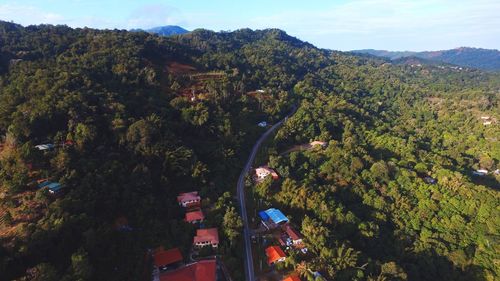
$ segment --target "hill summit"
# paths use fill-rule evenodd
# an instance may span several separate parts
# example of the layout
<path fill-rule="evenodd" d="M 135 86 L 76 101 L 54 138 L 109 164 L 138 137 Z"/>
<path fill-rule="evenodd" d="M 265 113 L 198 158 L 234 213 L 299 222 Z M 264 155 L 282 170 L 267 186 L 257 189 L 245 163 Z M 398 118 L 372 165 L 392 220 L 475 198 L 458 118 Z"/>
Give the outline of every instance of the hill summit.
<path fill-rule="evenodd" d="M 176 35 L 188 33 L 189 31 L 179 26 L 175 25 L 168 25 L 164 26 L 161 26 L 155 27 L 148 29 L 134 29 L 130 31 L 144 31 L 150 33 L 166 36 Z"/>

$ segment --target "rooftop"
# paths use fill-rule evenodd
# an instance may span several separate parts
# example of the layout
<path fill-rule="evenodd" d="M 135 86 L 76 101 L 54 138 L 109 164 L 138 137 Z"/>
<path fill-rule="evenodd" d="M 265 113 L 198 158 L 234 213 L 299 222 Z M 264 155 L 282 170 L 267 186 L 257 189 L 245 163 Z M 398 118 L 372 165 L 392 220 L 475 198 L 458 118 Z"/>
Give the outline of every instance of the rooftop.
<path fill-rule="evenodd" d="M 187 212 L 185 215 L 185 219 L 187 222 L 191 222 L 200 220 L 204 220 L 204 217 L 205 219 L 203 212 L 200 210 L 196 210 L 198 211 Z"/>
<path fill-rule="evenodd" d="M 163 248 L 161 248 L 153 254 L 154 261 L 154 265 L 158 267 L 169 265 L 175 263 L 182 261 L 183 258 L 181 253 L 179 249 L 175 248 L 167 250 L 163 250 Z"/>
<path fill-rule="evenodd" d="M 51 182 L 46 180 L 45 181 L 41 181 L 38 185 L 39 188 L 42 188 L 48 186 Z"/>
<path fill-rule="evenodd" d="M 282 222 L 287 222 L 289 221 L 287 217 L 278 209 L 272 208 L 269 209 L 264 211 L 259 212 L 259 216 L 263 219 L 262 220 L 266 221 L 270 219 L 275 223 L 278 224 Z"/>
<path fill-rule="evenodd" d="M 299 275 L 293 274 L 289 276 L 282 280 L 285 281 L 301 281 L 301 279 L 297 276 Z"/>
<path fill-rule="evenodd" d="M 197 191 L 193 191 L 195 192 L 181 193 L 180 192 L 179 196 L 177 196 L 177 201 L 180 202 L 184 202 L 194 200 L 200 200 L 200 196 L 199 196 Z"/>
<path fill-rule="evenodd" d="M 286 256 L 282 249 L 278 246 L 271 246 L 267 248 L 266 249 L 266 255 L 268 258 L 268 264 L 271 264 L 279 260 L 280 259 L 285 258 Z"/>
<path fill-rule="evenodd" d="M 39 144 L 41 145 L 37 145 L 34 147 L 40 150 L 47 150 L 51 149 L 55 147 L 54 144 Z"/>
<path fill-rule="evenodd" d="M 312 146 L 320 145 L 321 146 L 326 146 L 327 144 L 326 142 L 322 141 L 313 141 L 309 144 Z"/>
<path fill-rule="evenodd" d="M 302 235 L 297 231 L 290 226 L 288 224 L 285 229 L 285 230 L 289 237 L 293 240 L 297 240 L 302 239 Z"/>
<path fill-rule="evenodd" d="M 49 183 L 49 184 L 45 186 L 49 188 L 48 189 L 54 192 L 59 191 L 61 188 L 62 190 L 62 185 L 59 183 Z"/>
<path fill-rule="evenodd" d="M 263 172 L 271 173 L 274 171 L 270 168 L 265 166 L 260 166 L 262 167 L 259 167 L 255 169 L 256 173 Z"/>
<path fill-rule="evenodd" d="M 160 281 L 216 281 L 216 260 L 203 260 L 192 264 L 190 264 L 176 270 L 163 273 L 160 276 Z"/>
<path fill-rule="evenodd" d="M 195 237 L 194 238 L 194 243 L 209 241 L 212 241 L 210 242 L 219 244 L 219 239 L 218 232 L 217 228 L 211 228 L 207 229 L 198 229 Z"/>

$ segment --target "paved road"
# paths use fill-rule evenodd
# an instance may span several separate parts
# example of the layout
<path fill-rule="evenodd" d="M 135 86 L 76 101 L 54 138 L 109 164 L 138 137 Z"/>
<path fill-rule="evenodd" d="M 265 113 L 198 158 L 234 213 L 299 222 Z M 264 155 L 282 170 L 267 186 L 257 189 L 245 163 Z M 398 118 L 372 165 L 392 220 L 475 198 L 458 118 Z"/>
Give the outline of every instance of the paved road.
<path fill-rule="evenodd" d="M 250 156 L 243 169 L 238 180 L 237 187 L 237 195 L 240 205 L 241 211 L 241 215 L 243 222 L 244 231 L 243 232 L 245 248 L 245 275 L 247 281 L 255 281 L 255 274 L 253 265 L 252 246 L 250 239 L 251 233 L 249 226 L 246 207 L 245 194 L 245 189 L 244 180 L 246 175 L 249 171 L 257 153 L 261 145 L 266 138 L 271 134 L 290 116 L 294 113 L 296 108 L 294 107 L 292 111 L 282 120 L 274 125 L 263 134 L 257 141 L 254 145 L 251 152 Z"/>

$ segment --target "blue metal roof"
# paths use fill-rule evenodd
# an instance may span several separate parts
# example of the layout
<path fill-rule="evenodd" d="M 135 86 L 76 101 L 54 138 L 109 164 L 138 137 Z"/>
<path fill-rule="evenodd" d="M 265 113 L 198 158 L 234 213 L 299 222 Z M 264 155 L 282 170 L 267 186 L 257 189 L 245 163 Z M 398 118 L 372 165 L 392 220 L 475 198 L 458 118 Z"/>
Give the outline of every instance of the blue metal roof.
<path fill-rule="evenodd" d="M 278 224 L 283 222 L 287 222 L 289 221 L 287 217 L 279 210 L 274 208 L 271 208 L 265 211 L 265 212 L 267 215 L 274 223 Z"/>
<path fill-rule="evenodd" d="M 262 220 L 266 221 L 269 220 L 269 217 L 265 211 L 261 211 L 259 212 L 259 216 L 260 216 Z"/>
<path fill-rule="evenodd" d="M 51 183 L 49 181 L 45 181 L 41 183 L 37 186 L 40 188 L 42 188 L 47 186 Z"/>
<path fill-rule="evenodd" d="M 59 191 L 62 187 L 63 186 L 59 183 L 51 183 L 46 186 L 50 189 L 48 190 L 51 190 L 52 192 L 56 192 Z"/>

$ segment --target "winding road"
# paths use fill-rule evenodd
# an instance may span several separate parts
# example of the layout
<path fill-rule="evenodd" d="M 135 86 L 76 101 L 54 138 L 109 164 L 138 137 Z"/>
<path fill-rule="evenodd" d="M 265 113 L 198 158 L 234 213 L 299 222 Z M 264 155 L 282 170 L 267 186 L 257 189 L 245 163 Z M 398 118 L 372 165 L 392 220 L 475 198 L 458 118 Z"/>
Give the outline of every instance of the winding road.
<path fill-rule="evenodd" d="M 239 177 L 237 185 L 237 196 L 240 204 L 241 214 L 244 229 L 243 232 L 245 248 L 245 275 L 247 281 L 255 281 L 255 276 L 252 252 L 251 236 L 251 232 L 249 226 L 246 207 L 245 194 L 245 187 L 244 183 L 245 177 L 249 171 L 257 153 L 259 148 L 266 138 L 270 135 L 280 126 L 285 122 L 287 118 L 295 113 L 296 107 L 294 107 L 290 113 L 283 119 L 279 122 L 274 125 L 265 132 L 256 142 L 253 147 L 250 155 Z"/>

